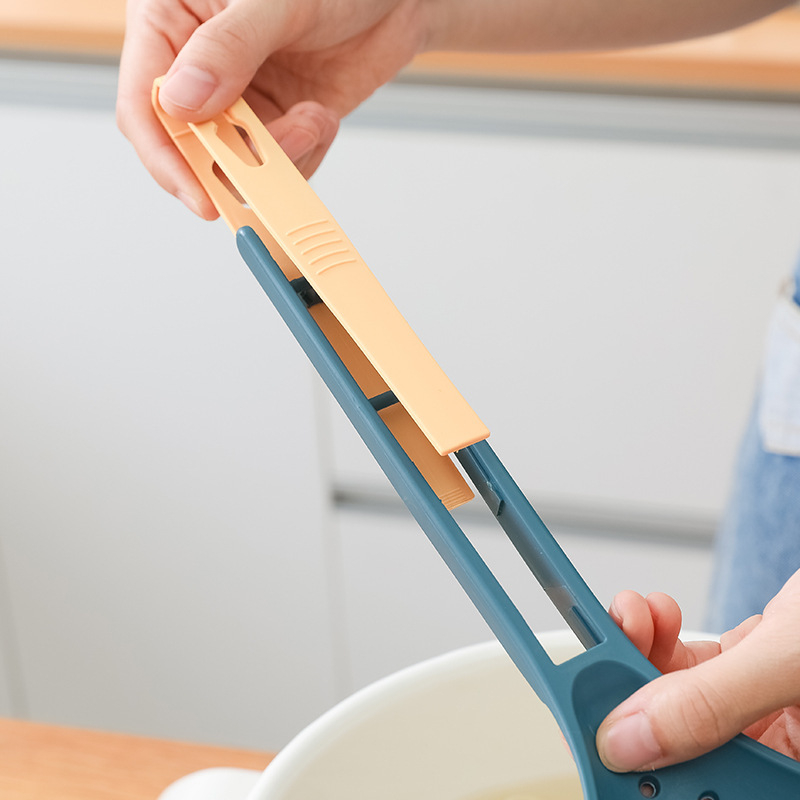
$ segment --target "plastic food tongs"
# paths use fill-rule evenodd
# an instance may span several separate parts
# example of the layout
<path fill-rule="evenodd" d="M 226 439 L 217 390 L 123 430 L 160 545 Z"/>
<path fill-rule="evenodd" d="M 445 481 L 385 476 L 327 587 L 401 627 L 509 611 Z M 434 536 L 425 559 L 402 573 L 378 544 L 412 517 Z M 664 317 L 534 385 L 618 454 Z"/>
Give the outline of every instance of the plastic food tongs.
<path fill-rule="evenodd" d="M 800 797 L 800 764 L 743 736 L 694 761 L 645 773 L 613 774 L 600 762 L 595 745 L 596 730 L 610 710 L 659 673 L 628 640 L 589 589 L 485 440 L 489 433 L 408 326 L 331 215 L 243 100 L 212 120 L 190 125 L 168 117 L 158 103 L 158 80 L 152 94 L 157 115 L 235 234 L 241 255 L 352 422 L 408 508 L 528 682 L 557 719 L 577 764 L 586 800 L 621 800 L 657 797 L 672 800 L 751 800 Z M 449 511 L 474 496 L 450 455 L 455 456 L 527 565 L 586 650 L 565 663 L 555 665 Z"/>

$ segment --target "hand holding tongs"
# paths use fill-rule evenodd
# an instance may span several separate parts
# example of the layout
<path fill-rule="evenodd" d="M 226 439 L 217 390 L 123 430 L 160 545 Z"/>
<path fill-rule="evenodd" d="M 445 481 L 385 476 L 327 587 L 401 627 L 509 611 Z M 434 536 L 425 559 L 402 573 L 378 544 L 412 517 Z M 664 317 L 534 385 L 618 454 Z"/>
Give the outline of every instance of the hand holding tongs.
<path fill-rule="evenodd" d="M 336 222 L 243 100 L 204 124 L 184 124 L 166 115 L 158 102 L 158 80 L 152 96 L 157 114 L 230 227 L 236 231 L 240 253 L 424 531 L 535 692 L 554 714 L 577 763 L 586 800 L 761 800 L 800 797 L 800 764 L 742 735 L 699 759 L 645 773 L 612 773 L 601 763 L 595 745 L 596 730 L 609 711 L 660 673 L 639 653 L 597 600 L 489 446 L 486 429 L 408 326 Z M 587 650 L 563 664 L 554 664 L 496 579 L 449 513 L 473 495 L 449 456 L 454 454 L 537 580 Z"/>

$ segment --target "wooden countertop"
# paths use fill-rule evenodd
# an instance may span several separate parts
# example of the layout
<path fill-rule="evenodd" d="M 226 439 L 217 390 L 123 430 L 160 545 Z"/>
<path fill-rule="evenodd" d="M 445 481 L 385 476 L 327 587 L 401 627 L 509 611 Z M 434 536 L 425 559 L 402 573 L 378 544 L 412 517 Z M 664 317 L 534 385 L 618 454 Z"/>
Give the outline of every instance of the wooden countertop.
<path fill-rule="evenodd" d="M 272 758 L 271 754 L 151 739 L 142 737 L 75 729 L 14 720 L 0 720 L 0 799 L 5 800 L 155 800 L 169 784 L 186 774 L 203 768 L 225 766 L 263 770 Z"/>
<path fill-rule="evenodd" d="M 561 54 L 517 55 L 433 53 L 418 57 L 407 71 L 410 78 L 436 81 L 449 80 L 530 85 L 534 84 L 616 87 L 642 89 L 737 92 L 800 97 L 800 8 L 791 8 L 733 32 L 673 45 L 646 48 L 613 54 Z M 0 50 L 34 53 L 64 53 L 116 57 L 123 41 L 125 0 L 6 0 L 0 4 Z"/>
<path fill-rule="evenodd" d="M 123 40 L 125 20 L 125 0 L 19 0 L 4 0 L 0 5 L 0 49 L 48 53 L 81 53 L 90 55 L 115 56 L 119 53 Z"/>

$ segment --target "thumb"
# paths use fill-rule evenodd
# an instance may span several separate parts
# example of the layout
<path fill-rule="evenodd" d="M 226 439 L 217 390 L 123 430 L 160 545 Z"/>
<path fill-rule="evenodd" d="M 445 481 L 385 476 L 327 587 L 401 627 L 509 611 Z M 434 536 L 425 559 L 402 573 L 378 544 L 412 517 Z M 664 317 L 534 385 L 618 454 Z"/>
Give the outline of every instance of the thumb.
<path fill-rule="evenodd" d="M 635 693 L 611 712 L 598 729 L 596 742 L 600 758 L 609 769 L 616 772 L 654 769 L 700 756 L 731 739 L 750 725 L 777 710 L 796 702 L 798 676 L 796 644 L 788 646 L 785 631 L 768 630 L 767 625 L 759 625 L 752 633 L 730 649 L 696 666 L 659 677 Z"/>
<path fill-rule="evenodd" d="M 284 4 L 265 3 L 261 0 L 242 0 L 231 4 L 197 28 L 178 54 L 167 74 L 159 92 L 159 100 L 167 113 L 185 121 L 204 121 L 228 107 L 240 96 L 266 58 L 287 32 L 282 29 L 284 22 L 273 10 Z"/>

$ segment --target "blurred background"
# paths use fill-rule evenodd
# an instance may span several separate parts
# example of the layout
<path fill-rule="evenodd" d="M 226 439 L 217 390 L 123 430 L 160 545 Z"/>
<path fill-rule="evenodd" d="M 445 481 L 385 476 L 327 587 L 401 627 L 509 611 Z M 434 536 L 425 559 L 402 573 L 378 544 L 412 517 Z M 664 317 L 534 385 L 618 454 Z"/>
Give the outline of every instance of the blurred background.
<path fill-rule="evenodd" d="M 156 186 L 114 124 L 114 104 L 124 5 L 120 0 L 5 2 L 0 3 L 0 227 L 0 715 L 263 749 L 277 749 L 303 726 L 350 692 L 409 663 L 492 636 L 375 466 L 241 261 L 226 226 L 201 222 Z M 622 588 L 673 593 L 684 608 L 686 627 L 703 628 L 713 539 L 756 380 L 766 319 L 800 248 L 800 11 L 790 10 L 741 31 L 696 42 L 611 56 L 425 56 L 349 117 L 313 185 L 436 358 L 492 431 L 495 449 L 604 604 Z M 471 503 L 456 515 L 538 631 L 564 625 L 494 527 Z"/>

